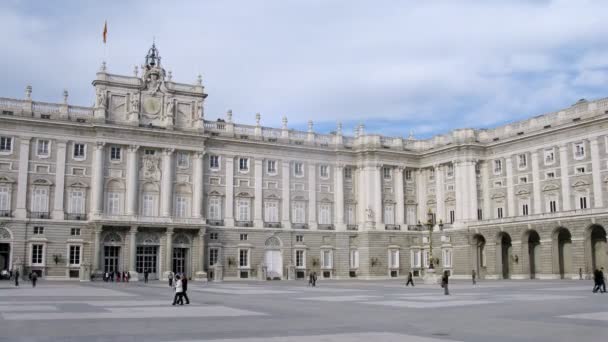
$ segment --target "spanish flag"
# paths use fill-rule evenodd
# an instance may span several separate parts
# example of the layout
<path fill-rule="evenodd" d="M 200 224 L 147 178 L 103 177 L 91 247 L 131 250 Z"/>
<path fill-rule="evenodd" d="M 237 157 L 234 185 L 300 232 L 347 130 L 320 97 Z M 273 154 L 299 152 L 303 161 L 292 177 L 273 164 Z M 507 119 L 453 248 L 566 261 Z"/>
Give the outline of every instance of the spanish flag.
<path fill-rule="evenodd" d="M 103 43 L 105 44 L 107 40 L 107 31 L 108 33 L 107 25 L 107 21 L 105 21 L 103 31 Z"/>

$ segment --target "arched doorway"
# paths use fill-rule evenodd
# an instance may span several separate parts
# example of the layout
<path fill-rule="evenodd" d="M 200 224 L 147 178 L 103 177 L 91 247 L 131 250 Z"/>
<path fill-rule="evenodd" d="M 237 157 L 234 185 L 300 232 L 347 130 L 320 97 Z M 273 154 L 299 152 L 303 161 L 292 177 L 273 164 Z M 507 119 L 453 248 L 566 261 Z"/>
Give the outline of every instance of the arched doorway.
<path fill-rule="evenodd" d="M 528 255 L 528 259 L 529 271 L 530 279 L 535 279 L 536 277 L 537 269 L 540 264 L 540 236 L 535 230 L 531 230 L 527 232 Z"/>
<path fill-rule="evenodd" d="M 560 278 L 563 279 L 565 278 L 566 274 L 572 273 L 571 266 L 571 245 L 572 243 L 571 238 L 571 234 L 568 229 L 563 227 L 559 227 L 554 231 L 553 242 L 554 267 L 558 272 Z"/>
<path fill-rule="evenodd" d="M 137 243 L 136 250 L 136 271 L 141 274 L 148 273 L 149 279 L 158 279 L 159 261 L 160 236 L 156 233 L 146 232 L 138 232 L 136 242 Z"/>
<path fill-rule="evenodd" d="M 276 237 L 272 236 L 267 239 L 265 243 L 265 263 L 267 275 L 267 279 L 282 279 L 283 273 L 283 267 L 281 249 L 281 244 L 280 240 Z"/>
<path fill-rule="evenodd" d="M 190 267 L 190 262 L 188 262 L 190 254 L 191 241 L 187 235 L 183 233 L 174 235 L 173 241 L 172 270 L 175 274 L 184 274 L 187 276 L 191 276 Z"/>
<path fill-rule="evenodd" d="M 503 279 L 510 279 L 510 262 L 512 250 L 512 244 L 510 235 L 502 231 L 498 236 L 498 240 L 497 242 L 499 246 L 497 256 L 498 270 L 500 270 L 499 274 L 501 274 Z"/>
<path fill-rule="evenodd" d="M 485 251 L 486 240 L 483 235 L 477 234 L 473 236 L 474 260 L 474 269 L 478 277 L 482 278 L 483 274 L 485 274 L 486 258 Z"/>
<path fill-rule="evenodd" d="M 11 259 L 12 253 L 11 246 L 12 236 L 9 230 L 3 227 L 0 227 L 0 271 L 11 270 L 13 267 Z"/>
<path fill-rule="evenodd" d="M 123 271 L 120 267 L 122 265 L 121 260 L 121 248 L 123 241 L 122 237 L 117 232 L 113 231 L 109 231 L 106 235 L 103 240 L 103 271 L 109 273 Z"/>
<path fill-rule="evenodd" d="M 606 268 L 608 266 L 606 262 L 607 242 L 605 229 L 599 225 L 592 225 L 589 229 L 589 240 L 591 255 L 591 262 L 592 270 L 599 269 L 602 267 Z"/>

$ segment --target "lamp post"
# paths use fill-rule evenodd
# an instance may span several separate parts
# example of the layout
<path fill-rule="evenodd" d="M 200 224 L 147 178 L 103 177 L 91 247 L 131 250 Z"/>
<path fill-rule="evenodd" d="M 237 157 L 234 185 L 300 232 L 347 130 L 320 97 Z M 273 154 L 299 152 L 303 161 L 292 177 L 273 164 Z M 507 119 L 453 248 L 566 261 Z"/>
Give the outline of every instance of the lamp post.
<path fill-rule="evenodd" d="M 438 282 L 438 278 L 435 274 L 434 266 L 433 249 L 433 231 L 435 224 L 435 215 L 430 209 L 427 214 L 427 222 L 424 224 L 427 226 L 429 234 L 429 266 L 427 272 L 425 272 L 424 280 L 425 284 L 435 284 Z M 440 230 L 443 230 L 443 223 L 441 219 L 438 225 Z M 420 230 L 422 230 L 422 224 L 419 223 Z"/>

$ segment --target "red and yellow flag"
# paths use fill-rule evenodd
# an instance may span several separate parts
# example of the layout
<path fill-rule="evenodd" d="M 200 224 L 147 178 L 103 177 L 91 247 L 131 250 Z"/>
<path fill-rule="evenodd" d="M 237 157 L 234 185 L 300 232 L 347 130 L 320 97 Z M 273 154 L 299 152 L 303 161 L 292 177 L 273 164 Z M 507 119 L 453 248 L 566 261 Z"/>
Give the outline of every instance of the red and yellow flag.
<path fill-rule="evenodd" d="M 107 21 L 105 21 L 103 31 L 103 43 L 105 44 L 107 40 L 107 35 L 108 31 L 107 26 Z"/>

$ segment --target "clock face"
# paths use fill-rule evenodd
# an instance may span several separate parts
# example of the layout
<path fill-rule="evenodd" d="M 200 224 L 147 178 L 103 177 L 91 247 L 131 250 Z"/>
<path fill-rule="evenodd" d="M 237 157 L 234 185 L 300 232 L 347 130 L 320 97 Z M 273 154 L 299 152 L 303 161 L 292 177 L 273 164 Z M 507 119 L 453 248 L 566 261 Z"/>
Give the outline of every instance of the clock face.
<path fill-rule="evenodd" d="M 161 107 L 160 100 L 156 98 L 148 98 L 144 100 L 144 109 L 146 113 L 152 114 L 156 114 L 160 111 Z"/>

